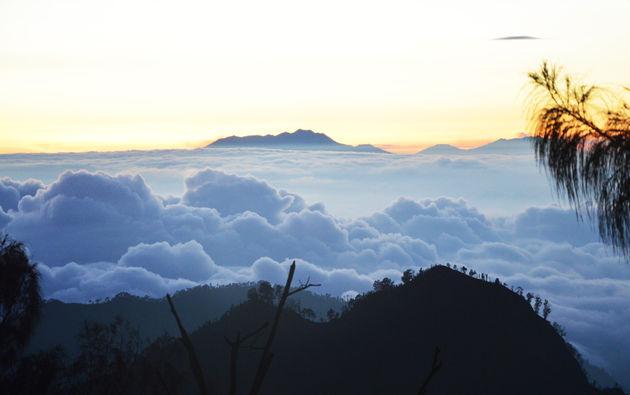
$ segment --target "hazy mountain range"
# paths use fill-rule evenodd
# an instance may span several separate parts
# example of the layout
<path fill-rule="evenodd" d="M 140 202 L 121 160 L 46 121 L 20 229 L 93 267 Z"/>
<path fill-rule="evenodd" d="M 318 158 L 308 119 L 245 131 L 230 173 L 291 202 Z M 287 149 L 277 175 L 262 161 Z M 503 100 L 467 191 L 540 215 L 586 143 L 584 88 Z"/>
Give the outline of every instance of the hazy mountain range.
<path fill-rule="evenodd" d="M 440 155 L 493 154 L 519 154 L 531 152 L 532 150 L 533 137 L 521 137 L 523 138 L 504 139 L 500 139 L 479 147 L 470 149 L 461 149 L 448 144 L 438 144 L 427 148 L 418 152 L 417 154 L 429 155 L 427 154 Z"/>
<path fill-rule="evenodd" d="M 388 153 L 388 152 L 369 144 L 364 144 L 353 146 L 339 143 L 322 133 L 318 133 L 308 130 L 299 129 L 292 133 L 285 132 L 277 135 L 253 135 L 241 137 L 233 136 L 219 139 L 205 147 L 208 148 L 247 147 L 258 147 L 288 149 L 302 149 L 317 150 L 340 151 L 368 152 L 375 153 Z"/>
<path fill-rule="evenodd" d="M 86 321 L 103 324 L 111 322 L 117 316 L 129 321 L 133 327 L 137 327 L 142 338 L 154 339 L 163 334 L 178 335 L 178 330 L 167 304 L 165 297 L 159 298 L 140 297 L 121 292 L 113 298 L 88 304 L 76 303 L 66 303 L 52 299 L 47 301 L 43 306 L 41 319 L 28 346 L 30 353 L 48 349 L 60 344 L 71 357 L 78 353 L 78 335 Z M 232 306 L 238 305 L 247 299 L 247 291 L 256 285 L 251 283 L 240 283 L 216 287 L 205 285 L 191 288 L 177 292 L 173 296 L 174 303 L 178 306 L 178 310 L 183 323 L 190 330 L 195 330 L 206 322 L 218 319 Z M 303 292 L 292 299 L 300 308 L 309 308 L 313 310 L 317 319 L 326 317 L 326 313 L 330 308 L 338 312 L 345 304 L 340 298 Z"/>
<path fill-rule="evenodd" d="M 268 134 L 264 135 L 234 136 L 218 139 L 204 148 L 256 147 L 286 149 L 309 150 L 340 151 L 380 153 L 391 153 L 368 143 L 354 146 L 339 143 L 325 134 L 303 129 L 299 129 L 292 133 L 285 132 L 277 135 Z M 430 155 L 487 154 L 517 154 L 531 152 L 532 137 L 501 139 L 473 149 L 461 149 L 448 144 L 438 144 L 420 151 L 416 154 Z"/>

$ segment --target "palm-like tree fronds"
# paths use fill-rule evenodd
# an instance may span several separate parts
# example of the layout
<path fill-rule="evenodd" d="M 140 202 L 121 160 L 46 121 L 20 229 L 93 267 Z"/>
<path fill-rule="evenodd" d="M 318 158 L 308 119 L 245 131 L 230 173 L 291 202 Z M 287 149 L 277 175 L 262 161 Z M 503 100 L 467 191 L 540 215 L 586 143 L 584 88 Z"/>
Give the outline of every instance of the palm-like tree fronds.
<path fill-rule="evenodd" d="M 544 62 L 539 70 L 528 75 L 533 87 L 529 105 L 530 130 L 534 137 L 534 147 L 537 160 L 553 179 L 556 192 L 567 199 L 580 217 L 584 211 L 590 216 L 597 215 L 600 237 L 628 259 L 630 259 L 630 105 L 614 96 L 608 91 L 595 86 L 576 85 L 570 77 L 561 75 L 558 68 Z M 584 203 L 594 204 L 585 208 Z"/>

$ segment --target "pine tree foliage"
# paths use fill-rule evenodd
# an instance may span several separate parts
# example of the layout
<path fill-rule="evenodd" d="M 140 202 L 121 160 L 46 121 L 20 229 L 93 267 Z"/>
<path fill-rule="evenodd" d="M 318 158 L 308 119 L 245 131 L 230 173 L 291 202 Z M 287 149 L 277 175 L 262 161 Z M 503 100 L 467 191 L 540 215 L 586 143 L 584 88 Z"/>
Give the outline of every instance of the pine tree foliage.
<path fill-rule="evenodd" d="M 36 264 L 31 263 L 23 244 L 12 240 L 5 235 L 0 237 L 0 366 L 7 364 L 12 364 L 28 342 L 40 317 L 42 300 L 39 282 L 39 273 L 36 269 Z"/>
<path fill-rule="evenodd" d="M 584 213 L 597 218 L 600 237 L 616 251 L 621 253 L 630 260 L 630 106 L 623 98 L 623 94 L 613 95 L 610 90 L 591 85 L 576 84 L 572 78 L 553 65 L 544 62 L 538 71 L 529 73 L 529 79 L 533 87 L 529 104 L 529 130 L 534 137 L 534 149 L 539 164 L 543 165 L 553 180 L 555 189 L 559 196 L 566 198 L 575 209 L 579 217 Z M 623 93 L 630 91 L 626 88 Z"/>

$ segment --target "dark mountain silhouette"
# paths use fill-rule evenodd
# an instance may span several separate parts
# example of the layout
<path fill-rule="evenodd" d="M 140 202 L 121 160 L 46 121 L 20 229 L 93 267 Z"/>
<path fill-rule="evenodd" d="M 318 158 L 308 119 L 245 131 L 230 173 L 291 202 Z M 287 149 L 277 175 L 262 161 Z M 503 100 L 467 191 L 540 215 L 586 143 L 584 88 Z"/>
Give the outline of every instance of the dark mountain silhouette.
<path fill-rule="evenodd" d="M 86 321 L 103 324 L 112 322 L 117 315 L 123 318 L 139 329 L 141 338 L 155 338 L 166 333 L 173 335 L 178 334 L 178 330 L 170 312 L 165 298 L 156 299 L 147 297 L 137 297 L 123 292 L 110 300 L 100 303 L 89 304 L 65 303 L 52 299 L 43 305 L 41 319 L 28 346 L 30 352 L 48 349 L 60 344 L 71 356 L 78 350 L 77 336 Z M 246 300 L 248 290 L 254 285 L 241 283 L 217 287 L 199 286 L 176 293 L 173 298 L 178 307 L 183 324 L 192 331 L 209 320 L 215 320 L 232 307 Z M 304 292 L 296 296 L 296 301 L 304 308 L 311 308 L 318 317 L 324 317 L 330 308 L 338 311 L 346 304 L 338 298 Z"/>
<path fill-rule="evenodd" d="M 438 144 L 427 148 L 417 153 L 418 154 L 429 155 L 451 155 L 455 154 L 459 155 L 476 154 L 522 154 L 533 153 L 533 144 L 532 146 L 533 137 L 522 137 L 524 138 L 504 139 L 500 139 L 476 148 L 470 149 L 460 149 L 451 145 L 445 144 Z"/>
<path fill-rule="evenodd" d="M 268 394 L 416 394 L 431 367 L 435 347 L 439 346 L 443 366 L 430 382 L 427 392 L 431 394 L 581 394 L 600 393 L 592 387 L 563 339 L 548 322 L 536 314 L 523 298 L 500 284 L 479 280 L 442 266 L 437 266 L 418 275 L 405 285 L 381 287 L 381 291 L 363 296 L 351 303 L 352 308 L 340 317 L 325 323 L 310 322 L 291 310 L 284 313 L 273 348 L 274 357 L 261 392 Z M 251 332 L 273 316 L 274 307 L 268 304 L 250 301 L 232 309 L 216 322 L 204 325 L 190 336 L 196 348 L 205 375 L 211 382 L 216 393 L 226 393 L 229 379 L 229 350 L 224 337 L 233 338 L 238 330 L 242 334 Z M 239 394 L 249 389 L 260 354 L 258 347 L 264 342 L 265 333 L 242 350 L 238 362 Z M 178 341 L 167 346 L 148 350 L 148 357 L 156 364 L 170 362 L 188 376 L 188 362 L 186 352 Z M 182 393 L 195 393 L 197 389 L 189 376 Z"/>
<path fill-rule="evenodd" d="M 253 135 L 241 137 L 233 136 L 219 139 L 205 147 L 208 148 L 249 147 L 289 149 L 300 149 L 317 150 L 340 151 L 366 152 L 379 153 L 388 153 L 388 152 L 374 146 L 367 144 L 353 146 L 339 143 L 322 133 L 317 133 L 310 130 L 305 130 L 299 129 L 292 133 L 285 132 L 277 135 Z"/>

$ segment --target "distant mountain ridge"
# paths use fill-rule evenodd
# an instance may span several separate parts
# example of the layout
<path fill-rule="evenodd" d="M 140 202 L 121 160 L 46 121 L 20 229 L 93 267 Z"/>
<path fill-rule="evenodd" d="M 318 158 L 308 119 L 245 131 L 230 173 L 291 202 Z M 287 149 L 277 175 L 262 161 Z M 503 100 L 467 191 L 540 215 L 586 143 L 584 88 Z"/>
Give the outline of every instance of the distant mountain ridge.
<path fill-rule="evenodd" d="M 250 147 L 302 150 L 314 150 L 375 153 L 391 153 L 370 144 L 364 144 L 353 146 L 339 143 L 323 133 L 318 133 L 311 130 L 299 129 L 292 133 L 286 132 L 275 135 L 270 134 L 264 135 L 232 136 L 219 139 L 208 145 L 204 148 L 223 148 Z M 461 149 L 449 144 L 437 144 L 420 151 L 416 154 L 427 155 L 459 155 L 482 154 L 525 154 L 533 152 L 532 145 L 534 137 L 527 137 L 508 139 L 499 139 L 493 142 L 471 149 Z"/>
<path fill-rule="evenodd" d="M 252 147 L 290 149 L 327 150 L 334 151 L 368 152 L 375 153 L 390 153 L 386 151 L 369 144 L 364 144 L 353 146 L 339 143 L 322 133 L 318 133 L 308 130 L 299 129 L 292 133 L 286 132 L 275 135 L 251 135 L 242 137 L 234 136 L 219 139 L 204 148 Z"/>
<path fill-rule="evenodd" d="M 459 154 L 466 150 L 464 150 L 448 144 L 437 144 L 420 151 L 416 154 L 440 154 L 444 155 L 449 154 Z"/>
<path fill-rule="evenodd" d="M 178 330 L 171 314 L 165 298 L 138 297 L 123 292 L 109 300 L 92 304 L 66 303 L 56 300 L 49 300 L 43 305 L 41 318 L 28 347 L 28 352 L 35 352 L 53 347 L 59 343 L 70 356 L 78 352 L 78 335 L 85 321 L 102 323 L 109 323 L 117 316 L 124 318 L 140 331 L 142 338 L 155 338 L 165 333 L 176 335 Z M 241 283 L 215 287 L 206 285 L 195 287 L 180 291 L 173 295 L 173 299 L 177 305 L 182 321 L 189 330 L 196 329 L 208 320 L 216 320 L 232 306 L 239 304 L 247 299 L 247 292 L 255 284 Z M 318 317 L 324 317 L 328 309 L 340 310 L 345 304 L 342 299 L 305 292 L 297 295 L 295 300 L 305 307 L 313 309 Z"/>
<path fill-rule="evenodd" d="M 528 137 L 508 139 L 500 139 L 482 146 L 470 149 L 461 149 L 448 144 L 438 144 L 417 152 L 417 154 L 428 155 L 445 155 L 490 154 L 520 154 L 533 153 L 532 145 L 535 137 L 526 136 Z"/>

